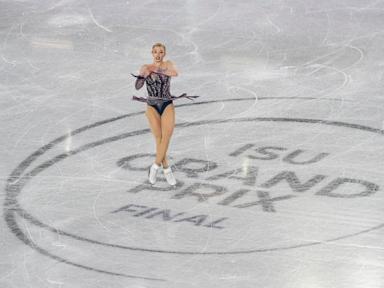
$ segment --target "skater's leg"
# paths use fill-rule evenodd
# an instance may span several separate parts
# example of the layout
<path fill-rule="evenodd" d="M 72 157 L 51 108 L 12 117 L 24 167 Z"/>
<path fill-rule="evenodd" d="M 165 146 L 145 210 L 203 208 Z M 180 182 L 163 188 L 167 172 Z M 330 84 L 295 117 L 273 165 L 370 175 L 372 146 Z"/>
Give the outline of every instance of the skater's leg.
<path fill-rule="evenodd" d="M 162 136 L 161 123 L 161 117 L 154 107 L 147 105 L 146 115 L 148 120 L 151 131 L 155 139 L 156 145 L 156 151 L 158 151 L 161 141 Z M 157 157 L 155 161 L 158 166 L 160 166 L 162 161 L 157 161 Z"/>
<path fill-rule="evenodd" d="M 160 163 L 164 161 L 165 159 L 165 163 L 164 168 L 167 168 L 168 166 L 166 155 L 169 145 L 171 137 L 172 136 L 175 124 L 175 112 L 174 105 L 170 103 L 165 109 L 161 117 L 161 138 L 160 145 L 158 146 L 156 158 L 156 163 Z"/>

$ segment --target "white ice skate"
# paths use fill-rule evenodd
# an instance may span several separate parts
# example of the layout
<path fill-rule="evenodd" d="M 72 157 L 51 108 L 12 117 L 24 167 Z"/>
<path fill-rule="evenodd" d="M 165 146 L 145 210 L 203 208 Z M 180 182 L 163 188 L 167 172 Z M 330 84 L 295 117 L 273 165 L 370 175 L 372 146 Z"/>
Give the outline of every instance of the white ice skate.
<path fill-rule="evenodd" d="M 155 163 L 153 163 L 148 172 L 148 179 L 149 181 L 152 185 L 156 183 L 156 178 L 158 170 L 160 166 L 159 166 Z"/>
<path fill-rule="evenodd" d="M 168 183 L 169 184 L 173 186 L 176 185 L 176 180 L 174 176 L 170 166 L 168 168 L 164 169 L 163 170 L 165 177 Z"/>

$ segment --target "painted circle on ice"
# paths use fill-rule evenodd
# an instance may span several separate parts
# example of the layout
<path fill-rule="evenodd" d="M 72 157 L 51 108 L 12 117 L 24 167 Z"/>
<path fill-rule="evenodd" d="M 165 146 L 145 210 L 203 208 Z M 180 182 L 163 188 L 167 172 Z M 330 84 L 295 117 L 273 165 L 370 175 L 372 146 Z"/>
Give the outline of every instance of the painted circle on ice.
<path fill-rule="evenodd" d="M 37 175 L 56 164 L 62 161 L 85 151 L 107 144 L 132 137 L 148 134 L 150 132 L 149 128 L 126 133 L 85 144 L 76 149 L 55 156 L 41 163 L 37 161 L 44 154 L 60 143 L 65 142 L 69 135 L 65 135 L 54 140 L 50 143 L 42 147 L 22 162 L 14 171 L 9 178 L 7 186 L 7 198 L 5 204 L 5 215 L 8 225 L 18 238 L 40 252 L 55 259 L 63 261 L 60 257 L 56 256 L 48 251 L 33 244 L 29 238 L 22 230 L 19 226 L 16 219 L 17 215 L 27 220 L 36 226 L 51 232 L 80 241 L 101 246 L 129 250 L 158 253 L 194 255 L 231 254 L 236 254 L 251 253 L 282 250 L 315 245 L 327 242 L 335 241 L 351 237 L 377 229 L 382 228 L 384 224 L 380 224 L 345 235 L 340 235 L 319 241 L 315 241 L 305 240 L 298 243 L 284 246 L 261 248 L 213 251 L 189 250 L 180 251 L 167 249 L 153 249 L 140 247 L 109 243 L 78 235 L 67 231 L 61 230 L 44 223 L 24 209 L 18 202 L 18 197 L 27 183 Z M 180 128 L 189 128 L 198 127 L 202 125 L 207 125 L 256 122 L 261 123 L 285 123 L 318 124 L 324 127 L 332 127 L 345 128 L 372 133 L 379 135 L 384 135 L 383 130 L 371 128 L 366 126 L 335 121 L 320 120 L 314 119 L 266 117 L 222 119 L 218 120 L 204 120 L 196 122 L 184 123 L 176 124 Z M 70 136 L 74 136 L 89 130 L 126 118 L 142 114 L 145 112 L 138 112 L 113 118 L 102 121 L 74 130 Z M 101 272 L 118 275 L 119 274 L 113 272 L 103 271 L 85 265 L 81 265 L 68 261 L 64 261 L 69 264 Z M 193 105 L 201 105 L 224 101 L 225 100 L 217 101 L 201 102 L 193 104 L 178 105 L 178 107 Z M 254 101 L 254 98 L 245 98 L 243 99 L 230 99 L 225 101 Z M 151 280 L 163 280 L 161 279 L 151 279 L 144 277 L 120 274 L 120 276 L 143 278 Z M 26 171 L 34 162 L 38 162 L 37 166 L 27 172 Z M 271 100 L 268 98 L 261 98 L 258 100 Z"/>

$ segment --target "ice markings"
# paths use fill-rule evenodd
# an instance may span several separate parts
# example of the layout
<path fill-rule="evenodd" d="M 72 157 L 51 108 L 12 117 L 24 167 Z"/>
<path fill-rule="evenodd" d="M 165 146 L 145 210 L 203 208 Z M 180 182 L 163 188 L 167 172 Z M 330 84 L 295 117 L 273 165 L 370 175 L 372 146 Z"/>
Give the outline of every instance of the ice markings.
<path fill-rule="evenodd" d="M 48 24 L 52 26 L 59 27 L 67 27 L 79 25 L 84 25 L 92 22 L 90 18 L 80 14 L 60 14 L 54 16 L 48 20 Z"/>
<path fill-rule="evenodd" d="M 94 24 L 104 30 L 108 32 L 113 32 L 110 29 L 100 24 L 95 18 L 93 14 L 91 9 L 88 6 L 88 11 L 91 18 Z"/>

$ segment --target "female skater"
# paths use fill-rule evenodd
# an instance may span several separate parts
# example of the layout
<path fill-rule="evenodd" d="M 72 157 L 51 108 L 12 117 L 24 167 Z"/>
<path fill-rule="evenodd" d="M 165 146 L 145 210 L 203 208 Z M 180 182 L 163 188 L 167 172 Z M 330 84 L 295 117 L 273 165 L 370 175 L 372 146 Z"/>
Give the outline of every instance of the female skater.
<path fill-rule="evenodd" d="M 170 185 L 176 185 L 176 180 L 166 157 L 167 151 L 175 125 L 175 112 L 173 100 L 184 97 L 191 99 L 199 96 L 187 96 L 185 93 L 177 97 L 170 95 L 170 81 L 171 77 L 178 76 L 178 72 L 174 64 L 170 61 L 163 61 L 166 54 L 166 48 L 162 43 L 157 43 L 152 46 L 153 63 L 142 66 L 138 76 L 132 74 L 136 79 L 135 87 L 137 90 L 141 89 L 145 82 L 147 87 L 148 97 L 146 98 L 133 96 L 133 100 L 135 100 L 147 103 L 147 109 L 145 114 L 148 119 L 150 127 L 156 142 L 156 159 L 149 169 L 148 175 L 149 181 L 152 185 L 155 184 L 158 169 L 162 165 L 165 178 Z"/>

